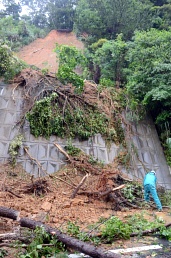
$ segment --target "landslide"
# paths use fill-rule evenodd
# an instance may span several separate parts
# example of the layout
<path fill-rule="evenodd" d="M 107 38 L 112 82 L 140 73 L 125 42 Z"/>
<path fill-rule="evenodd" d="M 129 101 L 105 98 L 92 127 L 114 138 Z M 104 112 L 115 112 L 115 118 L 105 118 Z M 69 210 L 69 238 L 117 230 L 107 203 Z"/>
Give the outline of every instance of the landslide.
<path fill-rule="evenodd" d="M 54 73 L 57 71 L 58 67 L 58 63 L 56 58 L 56 54 L 57 53 L 53 52 L 57 42 L 60 45 L 64 45 L 73 46 L 77 47 L 79 49 L 83 49 L 83 43 L 77 39 L 77 38 L 73 32 L 59 32 L 55 30 L 53 30 L 44 38 L 39 38 L 34 41 L 30 44 L 26 46 L 23 47 L 17 54 L 17 56 L 28 64 L 31 65 L 35 66 L 41 69 L 48 69 L 50 73 L 51 72 Z"/>

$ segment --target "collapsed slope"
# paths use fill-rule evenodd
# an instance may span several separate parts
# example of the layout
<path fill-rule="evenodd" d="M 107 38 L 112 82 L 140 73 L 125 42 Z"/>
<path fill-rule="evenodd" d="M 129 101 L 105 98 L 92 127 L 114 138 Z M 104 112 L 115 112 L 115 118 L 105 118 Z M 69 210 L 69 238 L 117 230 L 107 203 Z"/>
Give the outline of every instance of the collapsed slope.
<path fill-rule="evenodd" d="M 53 30 L 43 39 L 41 38 L 37 39 L 30 44 L 26 46 L 23 47 L 17 54 L 18 57 L 23 60 L 30 65 L 36 66 L 37 67 L 41 69 L 48 69 L 50 73 L 51 72 L 54 73 L 57 71 L 58 67 L 58 63 L 56 57 L 56 53 L 54 52 L 53 51 L 57 43 L 61 45 L 64 44 L 62 45 L 74 46 L 80 49 L 83 49 L 83 43 L 77 39 L 74 33 L 73 32 L 67 33 L 69 32 L 59 32 L 55 30 Z"/>

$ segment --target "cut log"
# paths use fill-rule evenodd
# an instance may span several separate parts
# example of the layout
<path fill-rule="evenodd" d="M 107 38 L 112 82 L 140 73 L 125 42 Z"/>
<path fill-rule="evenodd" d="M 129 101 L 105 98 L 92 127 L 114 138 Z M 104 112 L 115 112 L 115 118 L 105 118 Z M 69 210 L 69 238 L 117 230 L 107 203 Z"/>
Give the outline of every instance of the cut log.
<path fill-rule="evenodd" d="M 19 221 L 19 218 L 20 212 L 12 209 L 0 206 L 0 216 L 3 217 L 9 218 L 15 220 Z"/>
<path fill-rule="evenodd" d="M 10 241 L 15 240 L 15 241 L 17 240 L 28 244 L 28 243 L 32 242 L 31 241 L 30 237 L 28 238 L 20 236 L 20 234 L 18 233 L 6 233 L 4 234 L 0 234 L 0 242 L 6 241 Z"/>
<path fill-rule="evenodd" d="M 63 243 L 68 247 L 72 248 L 77 251 L 79 251 L 85 254 L 95 258 L 120 258 L 121 256 L 117 254 L 115 254 L 111 252 L 98 247 L 93 246 L 92 244 L 86 243 L 82 241 L 63 233 L 60 231 L 44 224 L 40 222 L 28 219 L 29 218 L 22 218 L 18 221 L 22 228 L 23 227 L 24 227 L 32 229 L 36 229 L 36 227 L 44 227 L 47 233 L 57 237 L 59 241 Z M 14 219 L 16 220 L 18 212 L 5 207 L 0 207 L 0 216 L 3 215 L 3 217 Z"/>

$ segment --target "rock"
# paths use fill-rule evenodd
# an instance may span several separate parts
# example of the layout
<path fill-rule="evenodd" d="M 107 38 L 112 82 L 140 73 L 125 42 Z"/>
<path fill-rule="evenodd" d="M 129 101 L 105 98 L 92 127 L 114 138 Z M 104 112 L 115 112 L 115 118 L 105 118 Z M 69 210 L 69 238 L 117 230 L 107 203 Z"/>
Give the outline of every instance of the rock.
<path fill-rule="evenodd" d="M 49 211 L 51 209 L 52 205 L 50 202 L 45 201 L 42 205 L 41 208 L 46 211 Z"/>

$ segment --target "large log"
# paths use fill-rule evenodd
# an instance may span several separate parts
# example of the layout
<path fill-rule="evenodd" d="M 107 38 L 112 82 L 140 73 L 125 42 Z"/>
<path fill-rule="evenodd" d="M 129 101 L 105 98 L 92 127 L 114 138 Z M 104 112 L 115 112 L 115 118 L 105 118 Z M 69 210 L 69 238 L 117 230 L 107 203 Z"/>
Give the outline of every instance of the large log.
<path fill-rule="evenodd" d="M 101 248 L 95 246 L 91 244 L 87 243 L 84 242 L 68 235 L 63 233 L 59 230 L 56 229 L 37 221 L 26 218 L 20 218 L 20 220 L 17 216 L 19 224 L 23 227 L 34 229 L 37 227 L 44 227 L 47 233 L 54 235 L 63 243 L 68 247 L 70 247 L 77 251 L 79 251 L 85 254 L 95 258 L 120 258 L 121 256 L 117 254 L 115 254 L 109 251 L 109 252 Z M 16 219 L 16 214 L 18 214 L 17 211 L 4 207 L 0 207 L 0 217 L 1 215 L 1 210 L 2 212 L 2 216 L 8 218 L 17 220 Z"/>
<path fill-rule="evenodd" d="M 19 220 L 19 218 L 20 212 L 9 208 L 0 206 L 0 216 L 3 217 L 9 218 L 15 220 Z"/>

